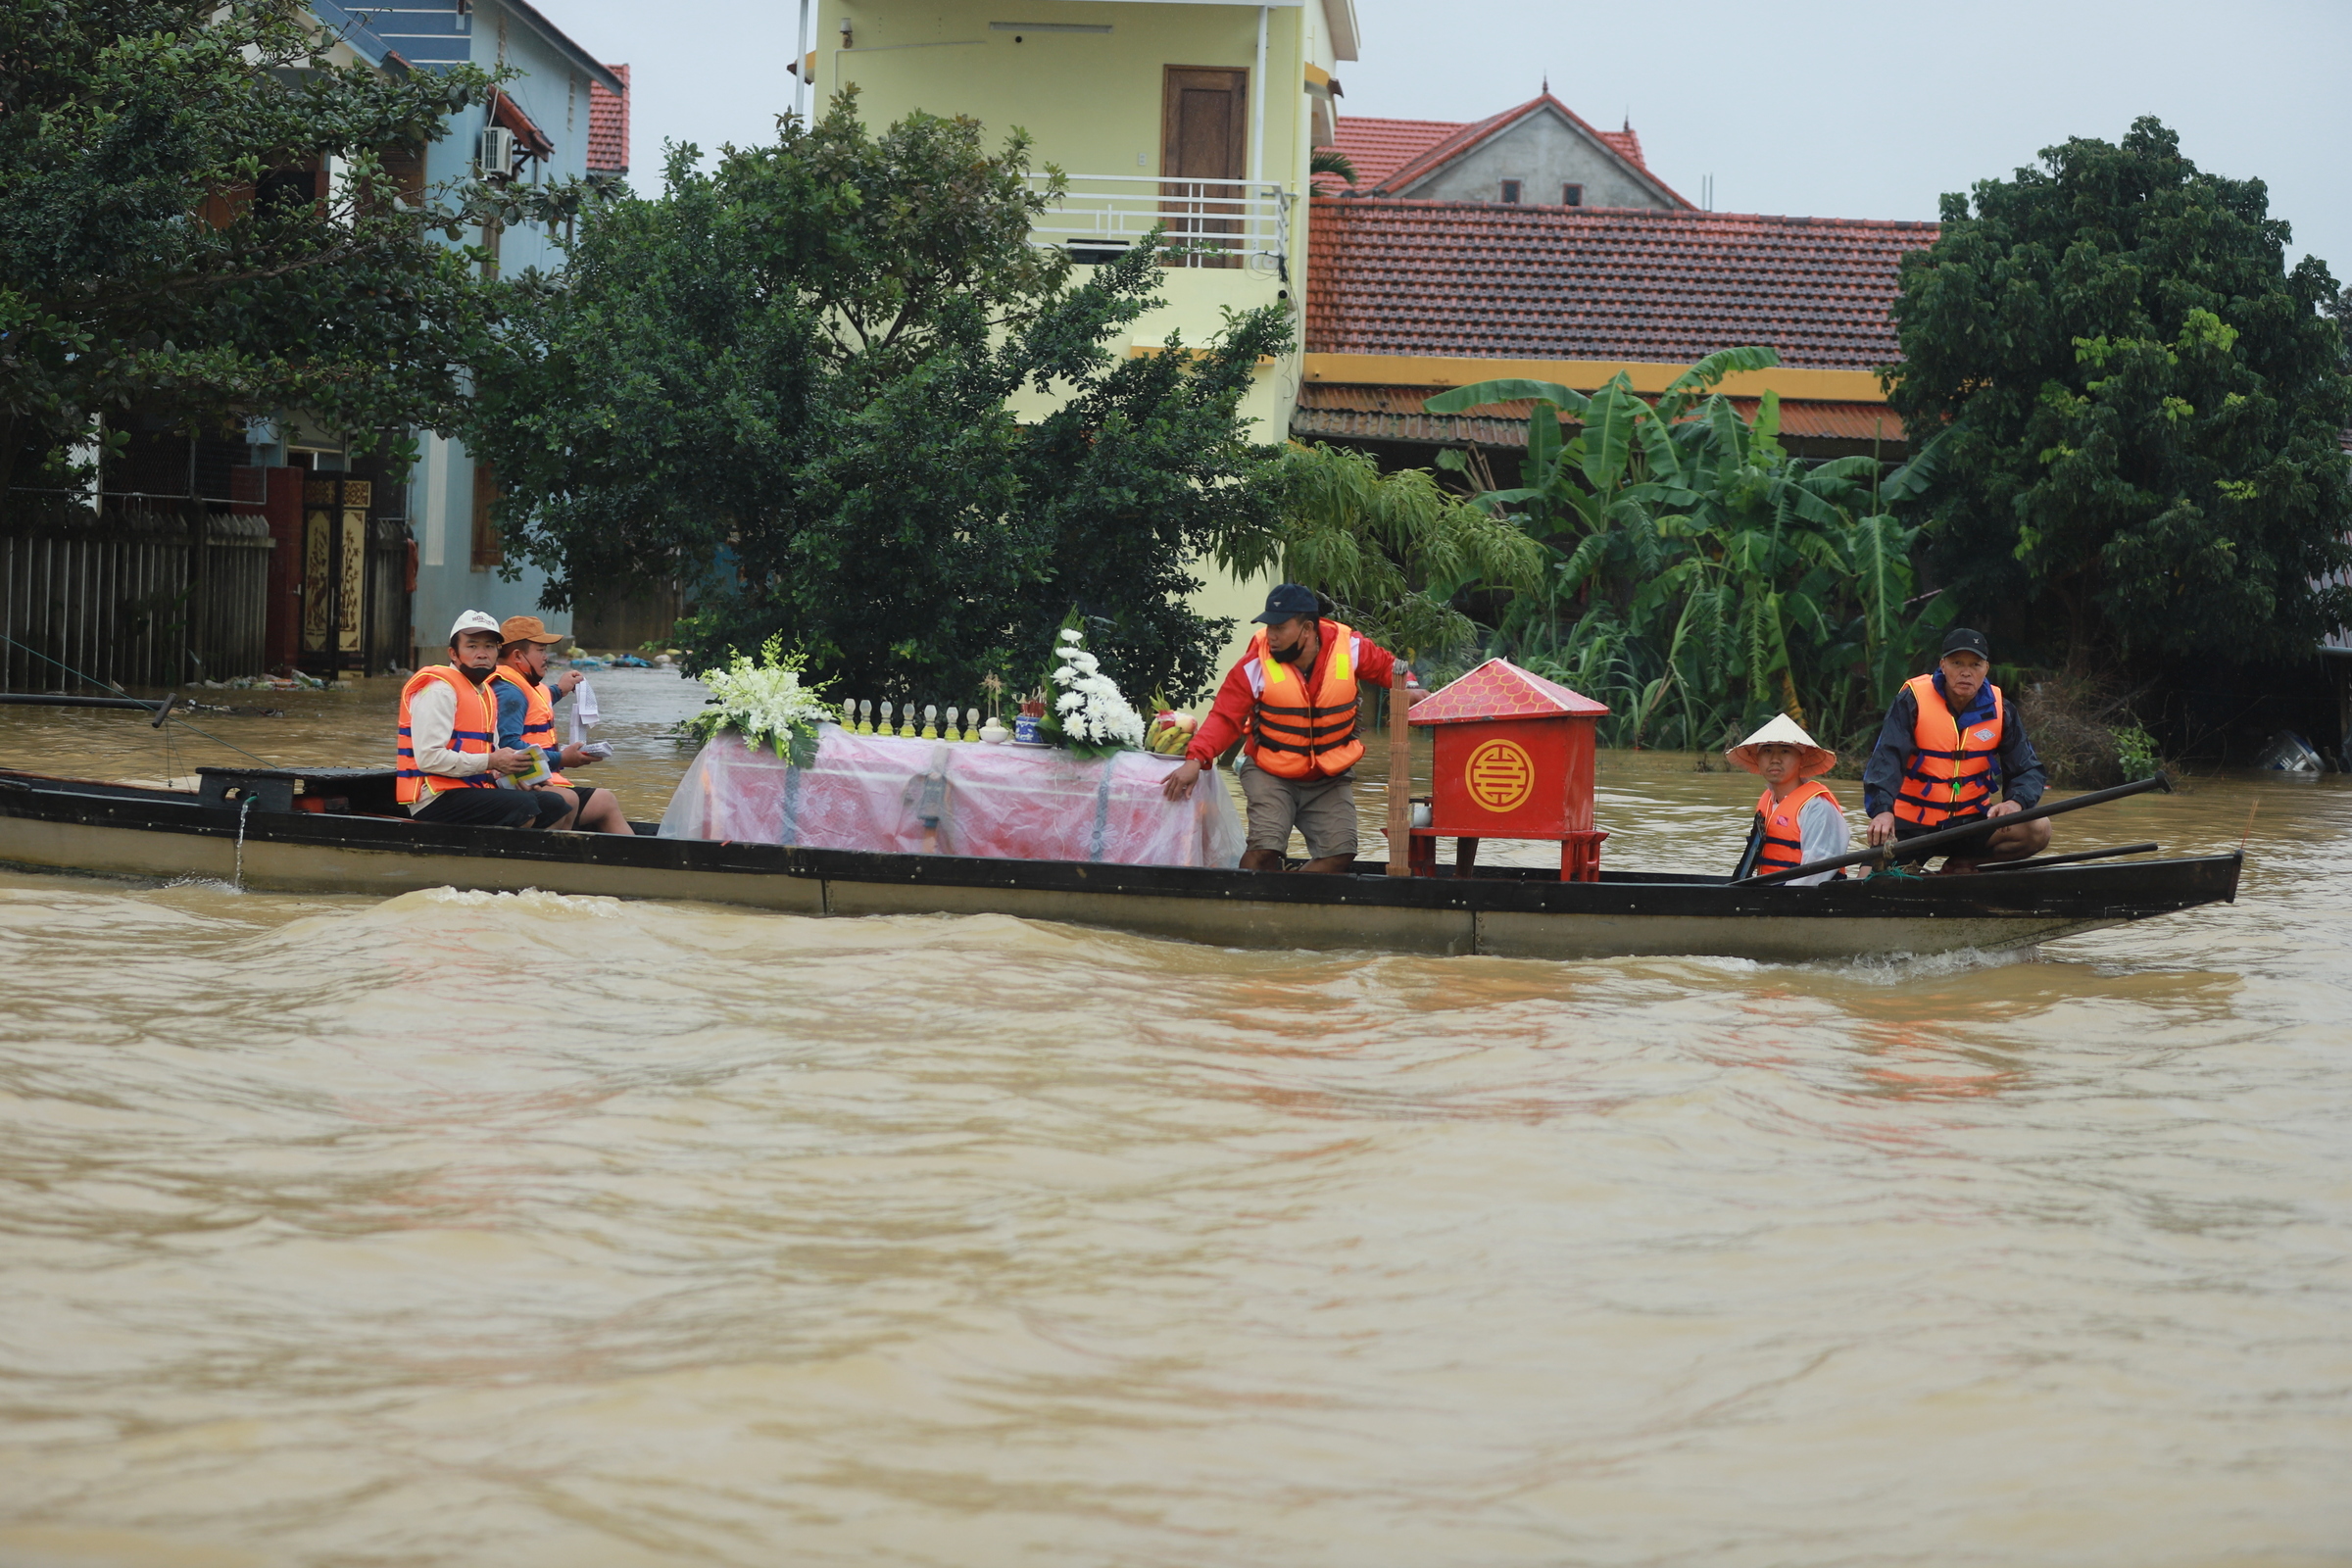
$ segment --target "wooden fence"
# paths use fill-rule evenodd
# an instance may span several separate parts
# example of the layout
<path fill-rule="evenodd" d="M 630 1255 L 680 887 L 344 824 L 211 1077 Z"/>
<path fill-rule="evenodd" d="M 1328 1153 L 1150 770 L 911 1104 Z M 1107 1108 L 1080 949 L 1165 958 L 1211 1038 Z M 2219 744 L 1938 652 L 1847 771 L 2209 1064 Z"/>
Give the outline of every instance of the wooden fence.
<path fill-rule="evenodd" d="M 148 687 L 259 673 L 264 665 L 268 567 L 272 545 L 266 519 L 209 509 L 193 512 L 125 507 L 99 512 L 11 496 L 0 519 L 0 691 L 77 690 L 83 685 L 66 666 L 94 681 Z"/>

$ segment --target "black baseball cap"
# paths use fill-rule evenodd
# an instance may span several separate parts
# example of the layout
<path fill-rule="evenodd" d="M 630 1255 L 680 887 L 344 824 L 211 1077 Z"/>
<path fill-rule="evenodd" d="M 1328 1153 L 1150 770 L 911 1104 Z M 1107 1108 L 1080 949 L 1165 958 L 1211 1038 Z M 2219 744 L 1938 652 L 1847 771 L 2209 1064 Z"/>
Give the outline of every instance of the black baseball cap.
<path fill-rule="evenodd" d="M 1971 653 L 1989 662 L 1990 659 L 1988 643 L 1982 633 L 1972 628 L 1956 627 L 1946 633 L 1941 646 L 1939 658 L 1962 652 Z"/>
<path fill-rule="evenodd" d="M 1253 618 L 1256 623 L 1274 624 L 1300 616 L 1314 616 L 1320 612 L 1317 595 L 1310 589 L 1295 583 L 1285 583 L 1275 587 L 1268 595 L 1264 612 Z"/>

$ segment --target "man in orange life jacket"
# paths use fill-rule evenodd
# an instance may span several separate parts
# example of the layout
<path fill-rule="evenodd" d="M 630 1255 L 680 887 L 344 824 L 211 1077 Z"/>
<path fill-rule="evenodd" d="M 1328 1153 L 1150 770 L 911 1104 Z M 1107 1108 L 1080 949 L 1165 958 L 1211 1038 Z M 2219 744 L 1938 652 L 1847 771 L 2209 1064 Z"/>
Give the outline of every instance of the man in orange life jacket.
<path fill-rule="evenodd" d="M 1316 595 L 1304 586 L 1284 583 L 1272 590 L 1247 656 L 1228 672 L 1211 710 L 1186 750 L 1186 761 L 1162 785 L 1169 801 L 1187 800 L 1205 767 L 1238 739 L 1245 750 L 1238 773 L 1248 805 L 1248 847 L 1240 864 L 1245 870 L 1280 871 L 1294 826 L 1304 838 L 1309 858 L 1300 870 L 1318 873 L 1345 872 L 1358 851 L 1351 769 L 1365 752 L 1358 730 L 1360 684 L 1394 688 L 1400 668 L 1394 656 L 1340 622 L 1319 617 Z M 1410 702 L 1427 695 L 1412 688 Z"/>
<path fill-rule="evenodd" d="M 417 820 L 448 824 L 544 828 L 568 817 L 572 805 L 550 792 L 499 789 L 500 778 L 529 770 L 533 760 L 527 752 L 497 747 L 495 705 L 485 686 L 497 664 L 502 638 L 499 622 L 475 610 L 459 615 L 450 635 L 451 663 L 419 670 L 405 683 L 399 698 L 396 748 L 396 797 Z"/>
<path fill-rule="evenodd" d="M 502 748 L 534 749 L 543 755 L 551 774 L 545 782 L 531 785 L 576 803 L 575 813 L 557 826 L 632 836 L 633 832 L 612 792 L 572 784 L 561 769 L 589 765 L 604 754 L 580 745 L 558 746 L 553 704 L 582 683 L 579 671 L 567 671 L 552 688 L 545 680 L 551 646 L 563 640 L 562 635 L 549 633 L 537 616 L 511 616 L 501 625 L 501 660 L 488 688 L 496 693 L 498 745 Z"/>
<path fill-rule="evenodd" d="M 2043 792 L 2046 775 L 2016 712 L 1998 687 L 1988 681 L 1989 648 L 1983 634 L 1970 628 L 1955 628 L 1945 636 L 1937 670 L 1910 680 L 1895 698 L 1864 773 L 1864 804 L 1873 847 L 1978 820 L 1993 822 L 2037 804 Z M 2051 836 L 2047 818 L 1992 829 L 1983 840 L 1963 841 L 1964 854 L 1946 855 L 1945 871 L 1969 871 L 1980 861 L 2025 858 L 2047 847 Z"/>

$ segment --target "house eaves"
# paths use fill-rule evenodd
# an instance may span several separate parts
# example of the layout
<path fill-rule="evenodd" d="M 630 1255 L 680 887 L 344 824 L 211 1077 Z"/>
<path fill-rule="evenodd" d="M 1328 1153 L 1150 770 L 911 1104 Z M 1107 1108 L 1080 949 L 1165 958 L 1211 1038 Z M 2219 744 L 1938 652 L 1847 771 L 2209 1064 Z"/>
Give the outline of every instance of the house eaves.
<path fill-rule="evenodd" d="M 518 20 L 535 31 L 590 80 L 617 95 L 626 93 L 626 85 L 603 63 L 588 53 L 553 23 L 523 0 L 494 0 Z"/>

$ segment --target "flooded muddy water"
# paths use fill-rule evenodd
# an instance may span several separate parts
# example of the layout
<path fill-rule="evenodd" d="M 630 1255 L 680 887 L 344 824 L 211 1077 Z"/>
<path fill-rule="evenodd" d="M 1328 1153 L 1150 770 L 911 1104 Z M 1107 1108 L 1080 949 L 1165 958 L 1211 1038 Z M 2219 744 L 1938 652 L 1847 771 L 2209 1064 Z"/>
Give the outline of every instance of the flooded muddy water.
<path fill-rule="evenodd" d="M 994 917 L 842 920 L 529 894 L 326 898 L 0 873 L 0 1564 L 775 1565 L 2324 1564 L 2352 1548 L 2352 781 L 2242 775 L 2061 820 L 2060 849 L 2154 838 L 2178 853 L 2248 845 L 2239 903 L 2001 956 L 1782 966 L 1702 957 L 1572 964 L 1218 950 Z M 1729 865 L 1756 786 L 1675 756 L 1603 754 L 1600 812 L 1616 866 Z M 0 765 L 152 780 L 234 756 L 122 713 L 0 710 Z M 387 755 L 391 683 L 346 694 L 217 694 L 286 717 L 196 716 L 205 728 L 280 763 L 378 762 Z M 593 775 L 653 818 L 688 757 L 662 737 L 698 695 L 666 673 L 596 674 L 619 757 Z"/>

